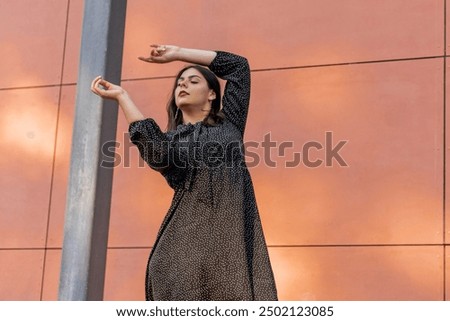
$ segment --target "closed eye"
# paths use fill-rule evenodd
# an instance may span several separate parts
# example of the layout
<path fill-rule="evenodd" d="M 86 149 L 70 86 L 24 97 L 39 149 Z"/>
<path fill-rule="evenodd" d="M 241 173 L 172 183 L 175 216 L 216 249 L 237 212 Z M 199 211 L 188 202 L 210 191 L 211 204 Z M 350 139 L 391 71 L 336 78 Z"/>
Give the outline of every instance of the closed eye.
<path fill-rule="evenodd" d="M 189 82 L 193 84 L 198 84 L 200 81 L 200 77 L 196 75 L 192 75 L 188 77 Z M 185 79 L 184 77 L 181 77 L 178 79 L 177 86 L 180 86 L 181 84 Z"/>

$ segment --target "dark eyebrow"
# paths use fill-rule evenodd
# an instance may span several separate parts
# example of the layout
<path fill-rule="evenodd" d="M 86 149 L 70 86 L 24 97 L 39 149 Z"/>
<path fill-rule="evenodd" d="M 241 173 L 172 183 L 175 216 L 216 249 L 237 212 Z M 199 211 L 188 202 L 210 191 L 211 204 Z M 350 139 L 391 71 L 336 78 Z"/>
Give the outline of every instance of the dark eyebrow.
<path fill-rule="evenodd" d="M 188 79 L 192 79 L 192 78 L 196 77 L 201 79 L 201 77 L 197 75 L 192 75 L 188 77 Z M 178 80 L 184 80 L 184 77 L 179 77 Z"/>

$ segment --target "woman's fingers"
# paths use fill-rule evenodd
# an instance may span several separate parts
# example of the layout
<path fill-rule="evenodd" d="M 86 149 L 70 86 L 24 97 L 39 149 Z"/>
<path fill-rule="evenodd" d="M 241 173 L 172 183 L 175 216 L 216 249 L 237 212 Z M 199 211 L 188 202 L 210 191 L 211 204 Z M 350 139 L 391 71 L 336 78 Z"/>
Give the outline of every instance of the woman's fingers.
<path fill-rule="evenodd" d="M 164 54 L 166 50 L 166 46 L 162 45 L 160 46 L 158 46 L 154 49 L 157 54 L 160 55 Z"/>
<path fill-rule="evenodd" d="M 155 57 L 151 52 L 149 57 L 147 57 L 139 56 L 138 59 L 139 59 L 146 62 L 154 62 L 154 59 Z"/>
<path fill-rule="evenodd" d="M 100 78 L 101 78 L 101 76 L 97 76 L 96 79 L 95 77 L 91 83 L 91 90 L 93 90 L 95 88 L 97 80 Z"/>
<path fill-rule="evenodd" d="M 98 94 L 96 90 L 98 80 L 100 76 L 97 77 L 92 81 L 91 86 L 91 91 L 96 94 Z"/>
<path fill-rule="evenodd" d="M 157 44 L 153 44 L 149 46 L 155 49 L 152 49 L 158 52 L 164 52 L 166 50 L 166 46 L 164 45 Z"/>
<path fill-rule="evenodd" d="M 159 48 L 152 49 L 150 55 L 150 57 L 155 58 L 155 57 L 159 57 L 164 54 L 165 49 L 161 48 L 157 47 Z"/>
<path fill-rule="evenodd" d="M 117 97 L 121 95 L 124 91 L 121 87 L 110 82 L 106 80 L 99 76 L 95 78 L 91 84 L 91 91 L 97 95 L 103 98 L 112 99 L 117 99 Z"/>
<path fill-rule="evenodd" d="M 96 94 L 103 97 L 106 95 L 107 91 L 110 86 L 110 83 L 102 78 L 102 76 L 98 76 L 92 81 L 91 86 L 91 91 Z"/>
<path fill-rule="evenodd" d="M 105 90 L 107 90 L 111 87 L 111 83 L 110 83 L 107 81 L 101 78 L 100 80 L 99 78 L 98 84 L 104 87 Z M 98 88 L 100 88 L 99 86 Z"/>
<path fill-rule="evenodd" d="M 165 45 L 156 44 L 152 44 L 149 46 L 153 49 L 151 49 L 149 57 L 138 56 L 138 60 L 139 59 L 146 62 L 165 62 L 165 57 L 163 56 L 167 50 L 167 46 Z"/>

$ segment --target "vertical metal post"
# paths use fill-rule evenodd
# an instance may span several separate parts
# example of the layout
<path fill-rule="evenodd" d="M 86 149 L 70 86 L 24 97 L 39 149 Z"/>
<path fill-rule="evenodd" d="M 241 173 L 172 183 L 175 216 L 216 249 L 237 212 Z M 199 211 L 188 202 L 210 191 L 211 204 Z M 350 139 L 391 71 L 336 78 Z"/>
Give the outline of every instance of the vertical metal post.
<path fill-rule="evenodd" d="M 112 186 L 113 168 L 101 166 L 103 157 L 102 147 L 105 142 L 115 140 L 116 134 L 118 108 L 115 102 L 100 99 L 90 91 L 90 84 L 94 77 L 99 75 L 116 84 L 120 84 L 126 9 L 127 0 L 85 0 L 78 81 L 69 178 L 65 218 L 63 247 L 59 289 L 59 300 L 103 300 L 103 295 L 109 222 L 110 202 Z"/>

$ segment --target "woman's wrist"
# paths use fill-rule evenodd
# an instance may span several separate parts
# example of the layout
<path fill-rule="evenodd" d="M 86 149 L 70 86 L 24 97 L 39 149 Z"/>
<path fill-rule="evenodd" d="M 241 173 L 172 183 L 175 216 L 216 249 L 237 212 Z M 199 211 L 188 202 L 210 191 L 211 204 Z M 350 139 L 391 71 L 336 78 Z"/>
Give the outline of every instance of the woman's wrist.
<path fill-rule="evenodd" d="M 122 92 L 117 95 L 116 99 L 119 104 L 122 102 L 123 102 L 130 99 L 129 94 L 128 96 L 127 90 L 126 92 L 123 88 L 122 91 Z"/>

